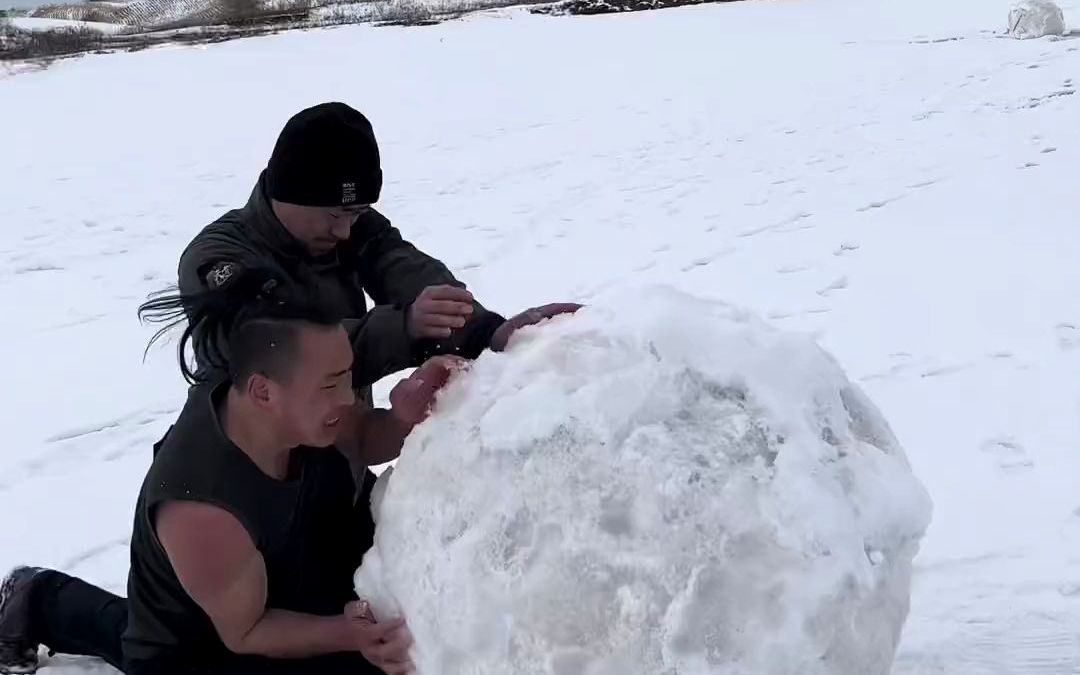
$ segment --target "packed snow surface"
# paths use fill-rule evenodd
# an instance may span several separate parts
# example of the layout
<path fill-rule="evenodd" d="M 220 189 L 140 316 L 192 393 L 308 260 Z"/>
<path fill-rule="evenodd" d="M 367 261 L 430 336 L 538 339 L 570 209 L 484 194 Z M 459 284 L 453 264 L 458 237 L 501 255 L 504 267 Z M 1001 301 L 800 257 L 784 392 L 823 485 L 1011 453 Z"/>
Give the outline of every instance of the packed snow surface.
<path fill-rule="evenodd" d="M 1065 32 L 1065 23 L 1062 9 L 1055 3 L 1050 0 L 1022 0 L 1013 7 L 1009 15 L 1009 34 L 1015 38 L 1024 39 L 1036 38 L 1048 36 L 1062 36 Z"/>
<path fill-rule="evenodd" d="M 888 672 L 908 607 L 911 563 L 929 519 L 930 503 L 885 420 L 836 363 L 808 337 L 773 330 L 739 310 L 658 287 L 602 299 L 595 307 L 523 334 L 506 355 L 486 354 L 440 398 L 436 415 L 411 436 L 376 508 L 377 540 L 357 574 L 357 593 L 372 598 L 377 618 L 404 614 L 415 636 L 420 674 L 619 675 L 635 674 L 882 675 Z"/>

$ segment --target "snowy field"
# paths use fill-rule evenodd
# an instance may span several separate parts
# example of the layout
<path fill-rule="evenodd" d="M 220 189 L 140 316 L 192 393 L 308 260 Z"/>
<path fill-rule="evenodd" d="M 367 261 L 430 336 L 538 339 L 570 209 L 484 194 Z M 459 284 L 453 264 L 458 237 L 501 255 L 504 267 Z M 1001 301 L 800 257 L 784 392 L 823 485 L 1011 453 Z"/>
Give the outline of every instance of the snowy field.
<path fill-rule="evenodd" d="M 487 305 L 507 312 L 548 300 L 580 300 L 616 286 L 653 280 L 749 307 L 776 326 L 815 334 L 884 411 L 935 503 L 934 519 L 917 562 L 912 610 L 896 667 L 897 675 L 1080 674 L 1080 95 L 1080 40 L 1002 40 L 1009 5 L 991 0 L 776 0 L 597 18 L 542 18 L 511 10 L 421 29 L 353 27 L 290 33 L 217 45 L 90 57 L 0 79 L 0 341 L 7 383 L 0 418 L 9 440 L 0 456 L 0 567 L 28 563 L 55 566 L 122 592 L 133 503 L 154 442 L 176 415 L 184 393 L 170 347 L 141 358 L 150 330 L 138 325 L 134 310 L 147 293 L 174 281 L 177 256 L 190 237 L 225 209 L 243 203 L 286 117 L 319 100 L 344 100 L 369 114 L 381 139 L 387 183 L 382 207 L 410 239 L 446 261 Z M 45 675 L 94 672 L 86 663 L 53 660 Z M 1080 1 L 1065 3 L 1066 22 L 1080 22 Z"/>

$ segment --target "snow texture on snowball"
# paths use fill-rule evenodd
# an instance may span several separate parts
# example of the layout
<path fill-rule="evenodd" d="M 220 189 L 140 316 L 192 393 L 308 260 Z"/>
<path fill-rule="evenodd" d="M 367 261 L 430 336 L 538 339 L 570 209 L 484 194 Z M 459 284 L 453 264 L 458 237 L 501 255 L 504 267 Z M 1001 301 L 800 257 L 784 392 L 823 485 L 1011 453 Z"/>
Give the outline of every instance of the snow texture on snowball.
<path fill-rule="evenodd" d="M 371 601 L 377 618 L 405 615 L 416 640 L 413 653 L 420 675 L 699 675 L 871 675 L 888 673 L 908 610 L 911 563 L 930 518 L 930 501 L 880 412 L 810 338 L 774 330 L 738 309 L 664 288 L 648 288 L 601 301 L 573 315 L 520 331 L 505 354 L 486 353 L 442 392 L 433 416 L 409 437 L 396 468 L 372 501 L 377 521 L 376 542 L 355 576 L 357 592 Z"/>
<path fill-rule="evenodd" d="M 1065 26 L 1063 12 L 1060 7 L 1050 0 L 1023 0 L 1010 9 L 1009 20 L 1009 35 L 1015 38 L 1022 39 L 1038 38 L 1046 36 L 1061 36 L 1065 34 Z"/>

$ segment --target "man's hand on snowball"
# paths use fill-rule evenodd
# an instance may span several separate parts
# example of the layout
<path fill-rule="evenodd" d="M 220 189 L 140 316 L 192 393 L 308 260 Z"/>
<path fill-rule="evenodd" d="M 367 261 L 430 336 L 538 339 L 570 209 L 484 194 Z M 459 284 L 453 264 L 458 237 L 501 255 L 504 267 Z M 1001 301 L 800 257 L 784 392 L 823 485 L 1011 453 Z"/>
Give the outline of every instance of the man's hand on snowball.
<path fill-rule="evenodd" d="M 449 338 L 454 330 L 464 327 L 473 312 L 473 296 L 467 289 L 446 285 L 426 287 L 408 308 L 406 326 L 407 333 L 411 339 L 442 339 Z"/>
<path fill-rule="evenodd" d="M 391 412 L 396 420 L 410 427 L 417 425 L 428 417 L 437 392 L 446 385 L 453 374 L 464 369 L 468 362 L 459 357 L 445 355 L 434 357 L 428 360 L 408 377 L 400 381 L 390 392 Z"/>
<path fill-rule="evenodd" d="M 428 417 L 437 392 L 447 383 L 453 374 L 467 367 L 467 361 L 457 356 L 443 355 L 430 358 L 409 376 L 397 383 L 390 393 L 391 409 L 366 409 L 358 405 L 344 424 L 336 445 L 350 460 L 355 469 L 386 463 L 397 458 L 405 438 L 413 428 Z M 573 313 L 583 307 L 578 303 L 551 303 L 526 310 L 504 322 L 492 335 L 490 346 L 493 351 L 500 352 L 505 350 L 516 331 L 560 315 Z M 441 306 L 433 303 L 432 314 Z"/>
<path fill-rule="evenodd" d="M 415 672 L 415 667 L 409 656 L 409 649 L 413 643 L 412 636 L 402 618 L 380 623 L 376 621 L 368 603 L 363 600 L 348 603 L 345 607 L 344 613 L 355 636 L 357 648 L 365 659 L 388 675 L 410 675 Z"/>
<path fill-rule="evenodd" d="M 516 331 L 527 326 L 534 325 L 551 318 L 564 314 L 572 314 L 584 306 L 576 303 L 551 303 L 529 309 L 513 317 L 502 324 L 494 333 L 491 340 L 491 349 L 496 352 L 501 352 L 506 349 L 511 338 Z"/>
<path fill-rule="evenodd" d="M 391 419 L 376 420 L 369 417 L 366 426 L 373 431 L 367 437 L 369 442 L 377 436 L 398 438 L 397 449 L 407 432 L 428 417 L 437 392 L 448 382 L 454 373 L 464 368 L 467 362 L 459 357 L 449 356 L 438 356 L 428 360 L 408 377 L 400 381 L 390 392 L 390 411 L 368 411 L 369 415 L 388 412 Z M 403 619 L 395 619 L 381 623 L 376 621 L 368 603 L 361 600 L 346 605 L 345 613 L 355 631 L 357 646 L 366 659 L 388 675 L 410 675 L 416 671 L 408 653 L 413 640 Z M 374 430 L 388 430 L 380 434 Z"/>
<path fill-rule="evenodd" d="M 453 373 L 464 368 L 467 361 L 455 356 L 438 356 L 430 359 L 408 377 L 400 381 L 390 392 L 391 409 L 371 409 L 359 401 L 343 419 L 335 445 L 349 460 L 355 475 L 360 476 L 366 468 L 395 460 L 400 453 L 404 440 L 415 426 L 427 418 L 436 394 L 449 380 Z"/>

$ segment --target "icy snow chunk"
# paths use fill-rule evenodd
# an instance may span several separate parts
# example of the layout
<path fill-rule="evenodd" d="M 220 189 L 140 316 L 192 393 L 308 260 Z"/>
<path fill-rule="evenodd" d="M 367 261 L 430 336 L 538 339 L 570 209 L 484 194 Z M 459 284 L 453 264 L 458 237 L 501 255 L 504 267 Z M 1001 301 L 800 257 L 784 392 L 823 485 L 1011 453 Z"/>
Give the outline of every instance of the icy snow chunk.
<path fill-rule="evenodd" d="M 1009 36 L 1020 39 L 1036 38 L 1053 35 L 1058 37 L 1065 34 L 1065 26 L 1063 13 L 1060 7 L 1050 0 L 1022 0 L 1011 9 L 1009 16 Z"/>
<path fill-rule="evenodd" d="M 421 675 L 702 675 L 886 675 L 908 610 L 911 563 L 930 518 L 930 501 L 881 413 L 809 337 L 778 332 L 740 310 L 662 287 L 607 298 L 577 313 L 519 333 L 506 354 L 485 354 L 442 393 L 433 416 L 409 437 L 396 468 L 376 497 L 377 540 L 356 576 L 357 592 L 372 602 L 377 618 L 405 615 L 415 636 L 414 657 Z"/>

